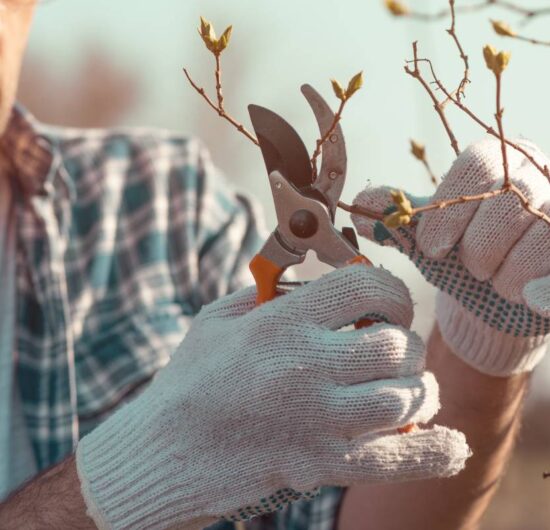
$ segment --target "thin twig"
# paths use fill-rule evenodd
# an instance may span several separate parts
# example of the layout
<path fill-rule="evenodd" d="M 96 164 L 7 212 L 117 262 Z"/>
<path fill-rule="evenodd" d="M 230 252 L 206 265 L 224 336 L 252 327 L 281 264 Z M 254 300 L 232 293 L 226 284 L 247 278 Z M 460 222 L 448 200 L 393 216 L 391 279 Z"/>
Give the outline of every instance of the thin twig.
<path fill-rule="evenodd" d="M 489 134 L 499 139 L 499 134 L 496 130 L 481 119 L 462 102 L 457 100 L 446 88 L 437 76 L 431 60 L 426 58 L 422 58 L 417 60 L 417 62 L 424 62 L 428 64 L 432 75 L 433 81 L 437 86 L 450 101 L 466 114 L 479 125 Z M 537 162 L 531 154 L 520 146 L 509 140 L 505 139 L 506 144 L 524 155 L 544 176 L 550 180 L 550 170 L 547 165 L 543 166 Z"/>
<path fill-rule="evenodd" d="M 550 41 L 545 41 L 520 35 L 515 35 L 515 36 L 511 38 L 522 41 L 527 42 L 536 45 L 546 46 L 550 46 Z"/>
<path fill-rule="evenodd" d="M 469 13 L 481 11 L 496 6 L 523 16 L 525 21 L 531 20 L 538 16 L 550 15 L 550 8 L 537 8 L 533 9 L 525 8 L 514 3 L 502 0 L 486 0 L 481 2 L 457 7 L 456 10 L 457 13 Z M 415 19 L 425 21 L 431 21 L 441 19 L 451 15 L 451 9 L 446 8 L 433 13 L 426 13 L 414 11 L 410 11 L 405 16 Z"/>
<path fill-rule="evenodd" d="M 508 10 L 524 16 L 527 19 L 531 19 L 538 16 L 544 16 L 550 14 L 550 8 L 546 7 L 542 8 L 531 9 L 523 7 L 511 2 L 504 0 L 488 0 L 488 3 L 491 4 L 497 5 Z"/>
<path fill-rule="evenodd" d="M 486 200 L 502 195 L 509 192 L 509 190 L 499 189 L 476 195 L 468 196 L 463 196 L 453 199 L 437 201 L 421 207 L 415 208 L 412 211 L 412 215 L 416 215 L 425 212 L 440 209 L 444 209 L 454 205 Z"/>
<path fill-rule="evenodd" d="M 425 168 L 433 185 L 436 187 L 438 186 L 439 182 L 437 177 L 433 171 L 427 159 L 426 159 L 421 160 L 421 161 Z"/>
<path fill-rule="evenodd" d="M 502 83 L 501 72 L 495 74 L 496 80 L 496 110 L 495 117 L 498 129 L 498 133 L 479 118 L 456 97 L 447 90 L 436 74 L 431 59 L 419 59 L 417 53 L 417 45 L 416 41 L 413 45 L 413 62 L 419 79 L 424 86 L 429 85 L 422 76 L 418 66 L 419 61 L 428 63 L 432 74 L 433 80 L 446 97 L 465 112 L 488 132 L 499 139 L 501 143 L 502 158 L 504 174 L 503 186 L 497 190 L 473 196 L 463 196 L 457 199 L 436 202 L 429 205 L 412 210 L 412 216 L 425 211 L 444 208 L 454 204 L 458 204 L 473 201 L 485 200 L 511 192 L 517 196 L 525 210 L 550 224 L 550 217 L 543 212 L 533 207 L 520 189 L 510 181 L 506 144 L 521 152 L 543 175 L 549 178 L 549 171 L 547 166 L 541 167 L 529 153 L 516 144 L 507 140 L 504 134 L 502 119 L 503 113 L 501 102 Z"/>
<path fill-rule="evenodd" d="M 434 92 L 430 86 L 422 76 L 418 67 L 418 63 L 417 40 L 413 44 L 413 54 L 414 58 L 411 62 L 415 65 L 413 70 L 406 63 L 405 70 L 406 73 L 419 81 L 422 85 L 432 100 L 435 110 L 439 116 L 441 121 L 450 140 L 451 146 L 457 157 L 460 153 L 460 149 L 456 138 L 452 130 L 445 114 L 445 109 L 440 103 Z"/>
<path fill-rule="evenodd" d="M 322 147 L 326 141 L 327 141 L 339 122 L 347 99 L 344 98 L 340 100 L 340 104 L 338 109 L 334 116 L 333 121 L 331 125 L 322 137 L 316 141 L 316 146 L 311 158 L 313 181 L 317 178 L 318 173 L 317 166 L 317 159 L 321 153 Z"/>
<path fill-rule="evenodd" d="M 464 64 L 464 73 L 462 78 L 456 91 L 456 95 L 458 100 L 465 94 L 466 85 L 470 82 L 469 77 L 469 62 L 468 57 L 465 53 L 456 33 L 456 23 L 455 4 L 455 0 L 449 0 L 451 15 L 451 27 L 447 31 L 455 43 L 459 52 L 459 54 Z"/>
<path fill-rule="evenodd" d="M 341 201 L 337 202 L 337 206 L 348 213 L 360 215 L 371 219 L 376 220 L 383 221 L 385 216 L 381 213 L 356 205 L 349 205 Z"/>
<path fill-rule="evenodd" d="M 501 73 L 495 74 L 496 80 L 496 110 L 495 117 L 499 132 L 499 138 L 501 145 L 502 158 L 504 175 L 504 183 L 503 188 L 508 189 L 510 188 L 510 182 L 509 169 L 507 155 L 507 151 L 503 126 L 503 109 L 501 105 L 501 93 L 502 77 Z"/>
<path fill-rule="evenodd" d="M 402 216 L 409 219 L 423 212 L 446 208 L 453 205 L 486 200 L 512 193 L 518 198 L 523 208 L 530 213 L 550 225 L 550 217 L 530 204 L 529 200 L 524 194 L 510 179 L 507 155 L 507 144 L 522 153 L 543 175 L 550 179 L 550 173 L 547 166 L 541 167 L 532 156 L 519 146 L 506 139 L 503 128 L 503 110 L 501 102 L 502 90 L 502 71 L 493 70 L 496 78 L 496 108 L 495 117 L 498 129 L 498 133 L 479 118 L 461 101 L 459 88 L 454 94 L 449 92 L 437 76 L 431 60 L 418 58 L 418 44 L 413 42 L 413 61 L 407 61 L 405 71 L 420 82 L 433 101 L 438 101 L 429 83 L 423 77 L 419 67 L 419 62 L 425 62 L 429 65 L 434 83 L 446 96 L 448 101 L 451 101 L 484 128 L 489 133 L 498 138 L 501 144 L 502 160 L 504 175 L 503 184 L 501 188 L 480 194 L 433 202 L 425 206 L 412 209 L 409 202 L 408 210 L 403 209 Z M 354 208 L 347 211 L 379 220 L 379 215 L 375 215 L 367 209 Z M 454 0 L 449 0 L 450 10 L 452 18 L 451 29 L 447 31 L 452 37 L 455 27 L 455 21 Z M 435 107 L 447 131 L 451 131 L 441 106 L 437 104 Z M 455 39 L 460 53 L 464 54 L 458 38 Z M 402 203 L 396 202 L 398 208 L 403 207 Z M 414 70 L 409 67 L 412 62 Z M 550 473 L 542 476 L 550 476 Z"/>
<path fill-rule="evenodd" d="M 237 130 L 243 134 L 256 145 L 259 146 L 259 142 L 243 125 L 238 122 L 231 116 L 221 107 L 217 106 L 208 96 L 203 88 L 198 86 L 193 80 L 185 67 L 183 70 L 188 80 L 192 86 L 205 100 L 218 114 L 221 117 L 225 119 L 233 125 Z M 219 99 L 221 92 L 221 87 L 218 96 Z M 223 96 L 222 98 L 222 104 L 223 102 Z"/>
<path fill-rule="evenodd" d="M 463 196 L 454 199 L 437 201 L 426 206 L 412 209 L 412 216 L 428 211 L 446 208 L 453 205 L 488 200 L 500 196 L 511 193 L 515 194 L 521 202 L 523 208 L 532 214 L 550 224 L 550 217 L 541 211 L 533 207 L 524 193 L 511 182 L 508 186 L 504 185 L 501 188 L 480 194 L 469 196 Z"/>
<path fill-rule="evenodd" d="M 216 66 L 215 72 L 216 86 L 216 91 L 218 103 L 218 108 L 219 112 L 224 112 L 223 103 L 224 100 L 222 90 L 221 77 L 221 73 L 220 54 L 216 52 L 215 56 Z"/>
<path fill-rule="evenodd" d="M 429 211 L 444 209 L 454 205 L 463 204 L 470 202 L 477 202 L 492 199 L 496 197 L 511 193 L 516 195 L 524 208 L 532 214 L 546 222 L 550 225 L 550 217 L 541 211 L 531 206 L 526 196 L 512 182 L 508 188 L 504 187 L 477 195 L 463 196 L 453 199 L 437 201 L 424 206 L 412 209 L 411 213 L 411 217 Z M 350 213 L 362 216 L 373 220 L 384 221 L 385 215 L 357 205 L 349 205 L 339 200 L 338 207 Z"/>
<path fill-rule="evenodd" d="M 535 38 L 529 37 L 519 34 L 508 24 L 504 21 L 500 20 L 495 20 L 491 19 L 490 21 L 494 31 L 498 36 L 514 39 L 536 45 L 546 46 L 550 46 L 550 41 L 543 40 Z"/>
<path fill-rule="evenodd" d="M 432 170 L 427 158 L 425 145 L 415 140 L 411 139 L 410 142 L 411 149 L 410 151 L 414 158 L 422 163 L 427 172 L 432 183 L 436 188 L 438 185 L 438 179 L 435 174 Z"/>

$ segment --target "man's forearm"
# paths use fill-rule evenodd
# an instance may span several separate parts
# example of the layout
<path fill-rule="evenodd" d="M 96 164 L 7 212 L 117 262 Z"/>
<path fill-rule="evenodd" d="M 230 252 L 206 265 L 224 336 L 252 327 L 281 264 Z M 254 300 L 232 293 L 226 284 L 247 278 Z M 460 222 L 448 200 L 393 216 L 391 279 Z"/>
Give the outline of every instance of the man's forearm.
<path fill-rule="evenodd" d="M 0 504 L 0 529 L 5 530 L 62 530 L 92 530 L 96 528 L 93 522 L 86 514 L 86 507 L 80 491 L 80 485 L 73 456 L 33 480 L 6 500 Z"/>
<path fill-rule="evenodd" d="M 457 429 L 465 433 L 474 455 L 467 461 L 465 470 L 454 478 L 387 485 L 351 487 L 346 493 L 338 528 L 348 530 L 370 529 L 383 530 L 406 528 L 410 530 L 433 528 L 440 530 L 471 530 L 477 528 L 479 521 L 495 491 L 515 442 L 515 438 L 520 422 L 520 411 L 528 380 L 527 375 L 499 378 L 487 376 L 471 368 L 452 353 L 443 341 L 436 326 L 428 344 L 428 369 L 434 372 L 440 385 L 442 408 L 433 422 Z"/>

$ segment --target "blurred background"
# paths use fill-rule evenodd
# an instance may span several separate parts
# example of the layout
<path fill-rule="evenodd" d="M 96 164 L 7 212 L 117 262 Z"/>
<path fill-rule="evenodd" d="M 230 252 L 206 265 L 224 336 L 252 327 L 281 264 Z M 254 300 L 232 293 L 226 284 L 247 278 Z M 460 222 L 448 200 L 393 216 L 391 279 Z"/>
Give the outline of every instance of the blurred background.
<path fill-rule="evenodd" d="M 348 178 L 342 199 L 349 203 L 366 184 L 394 186 L 417 195 L 430 195 L 434 190 L 422 166 L 409 153 L 410 137 L 426 144 L 428 157 L 436 173 L 443 175 L 455 157 L 425 91 L 403 71 L 404 61 L 412 57 L 411 43 L 418 39 L 421 54 L 432 58 L 442 80 L 449 86 L 457 86 L 464 68 L 448 35 L 449 19 L 426 22 L 391 17 L 381 1 L 337 0 L 228 1 L 224 0 L 93 0 L 46 0 L 38 8 L 20 86 L 19 100 L 43 122 L 79 127 L 154 126 L 201 137 L 209 147 L 216 163 L 237 187 L 255 195 L 263 203 L 268 227 L 274 226 L 274 213 L 264 166 L 259 149 L 214 113 L 190 86 L 181 71 L 185 65 L 198 84 L 214 95 L 213 59 L 196 33 L 200 14 L 212 21 L 219 34 L 230 23 L 234 28 L 231 44 L 222 57 L 223 83 L 227 111 L 250 128 L 246 106 L 253 102 L 269 107 L 284 116 L 313 148 L 316 137 L 316 123 L 298 88 L 305 82 L 312 84 L 336 107 L 329 80 L 334 77 L 345 84 L 357 71 L 364 70 L 365 86 L 347 105 L 342 122 L 348 149 Z M 544 66 L 550 63 L 550 49 L 495 36 L 488 17 L 502 19 L 518 27 L 520 18 L 495 7 L 481 12 L 459 16 L 457 30 L 470 60 L 472 82 L 467 89 L 467 104 L 488 122 L 494 113 L 494 80 L 483 64 L 482 45 L 492 43 L 499 49 L 513 50 L 504 85 L 505 127 L 508 136 L 526 136 L 550 153 L 547 101 L 550 79 Z M 542 471 L 550 471 L 550 359 L 538 370 L 528 404 L 520 445 L 483 528 L 502 530 L 550 530 L 550 480 L 542 481 Z M 376 263 L 381 263 L 406 281 L 417 304 L 414 328 L 426 337 L 433 320 L 433 290 L 407 260 L 393 251 L 362 242 L 362 250 Z M 450 107 L 448 114 L 462 147 L 484 136 L 484 131 Z M 550 17 L 539 17 L 523 29 L 530 35 L 546 38 Z M 410 0 L 409 5 L 424 12 L 436 12 L 447 5 L 447 0 Z M 313 278 L 325 270 L 310 258 L 298 273 L 305 278 Z M 338 225 L 351 224 L 344 213 L 338 218 Z"/>

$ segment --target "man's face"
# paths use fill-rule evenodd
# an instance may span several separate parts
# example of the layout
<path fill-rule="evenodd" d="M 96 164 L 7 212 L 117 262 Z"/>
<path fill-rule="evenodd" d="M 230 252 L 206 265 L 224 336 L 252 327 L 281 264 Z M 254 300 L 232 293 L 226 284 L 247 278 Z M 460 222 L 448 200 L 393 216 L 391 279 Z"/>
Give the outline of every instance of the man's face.
<path fill-rule="evenodd" d="M 20 69 L 36 0 L 0 0 L 0 134 L 4 133 L 15 98 L 20 73 Z"/>

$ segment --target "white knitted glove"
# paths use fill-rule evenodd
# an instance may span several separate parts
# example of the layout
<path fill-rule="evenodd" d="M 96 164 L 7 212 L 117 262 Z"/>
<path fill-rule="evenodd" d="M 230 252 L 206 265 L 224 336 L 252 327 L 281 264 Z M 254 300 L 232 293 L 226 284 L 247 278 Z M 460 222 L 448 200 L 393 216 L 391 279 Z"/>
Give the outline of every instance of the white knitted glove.
<path fill-rule="evenodd" d="M 421 214 L 418 224 L 394 230 L 387 229 L 383 224 L 358 215 L 351 216 L 359 234 L 384 245 L 395 246 L 412 260 L 428 281 L 441 289 L 437 301 L 437 317 L 443 337 L 454 352 L 468 363 L 484 373 L 501 376 L 532 370 L 545 352 L 550 331 L 550 225 L 526 212 L 515 195 L 506 195 L 481 202 L 471 202 Z M 458 157 L 432 199 L 436 201 L 481 193 L 501 187 L 503 176 L 501 146 L 499 141 L 489 138 L 470 146 Z M 507 149 L 511 180 L 521 189 L 533 206 L 550 215 L 550 183 L 523 155 L 512 148 Z M 392 202 L 388 187 L 364 190 L 356 198 L 354 203 L 374 211 L 389 213 Z M 520 139 L 520 144 L 533 155 L 540 164 L 550 166 L 550 161 L 535 145 Z M 409 197 L 417 206 L 431 199 L 416 199 Z"/>
<path fill-rule="evenodd" d="M 412 318 L 412 305 L 406 286 L 385 270 L 356 266 L 340 269 L 255 309 L 255 289 L 246 289 L 205 307 L 171 360 L 139 398 L 125 406 L 81 441 L 77 450 L 77 467 L 88 511 L 99 528 L 132 529 L 203 528 L 221 517 L 236 520 L 271 511 L 322 485 L 343 486 L 358 482 L 403 480 L 452 475 L 461 470 L 469 453 L 463 434 L 440 427 L 399 435 L 395 429 L 411 422 L 426 423 L 439 408 L 438 387 L 432 374 L 424 372 L 424 346 L 417 336 L 407 330 Z M 367 315 L 388 321 L 363 330 L 335 331 Z"/>

